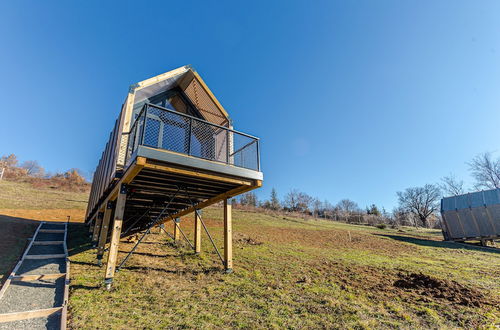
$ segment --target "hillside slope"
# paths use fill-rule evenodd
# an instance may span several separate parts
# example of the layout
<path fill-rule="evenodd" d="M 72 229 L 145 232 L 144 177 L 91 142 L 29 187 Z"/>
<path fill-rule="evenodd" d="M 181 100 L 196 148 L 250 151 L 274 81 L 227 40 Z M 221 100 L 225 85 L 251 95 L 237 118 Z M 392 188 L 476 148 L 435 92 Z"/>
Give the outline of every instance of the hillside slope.
<path fill-rule="evenodd" d="M 307 220 L 275 214 L 265 214 L 258 211 L 234 210 L 234 239 L 235 273 L 225 274 L 204 232 L 202 254 L 195 257 L 186 244 L 174 245 L 167 235 L 156 232 L 148 237 L 116 277 L 114 289 L 109 293 L 102 288 L 104 269 L 95 264 L 95 253 L 88 241 L 88 229 L 82 224 L 86 195 L 34 189 L 26 185 L 0 181 L 0 240 L 2 244 L 0 270 L 4 275 L 14 263 L 39 220 L 65 220 L 69 214 L 73 222 L 69 238 L 71 261 L 70 328 L 108 328 L 221 327 L 267 328 L 272 327 L 342 328 L 349 327 L 482 327 L 499 325 L 500 315 L 500 251 L 443 242 L 439 230 L 383 229 L 317 220 Z M 222 209 L 214 207 L 204 211 L 203 216 L 218 246 L 222 248 Z M 188 237 L 192 240 L 193 218 L 182 219 L 182 225 Z M 133 247 L 133 243 L 123 240 L 120 247 L 119 261 Z M 172 225 L 168 224 L 166 229 L 172 232 Z"/>
<path fill-rule="evenodd" d="M 25 246 L 27 245 L 27 239 L 31 237 L 40 220 L 47 221 L 66 221 L 70 217 L 71 221 L 82 221 L 84 216 L 88 194 L 68 192 L 52 189 L 37 189 L 26 183 L 16 182 L 4 180 L 0 180 L 0 284 L 4 282 L 8 274 L 22 254 Z"/>
<path fill-rule="evenodd" d="M 357 327 L 470 327 L 498 325 L 500 317 L 499 303 L 500 251 L 442 242 L 440 231 L 405 228 L 401 230 L 368 227 L 234 210 L 235 270 L 234 274 L 225 274 L 207 238 L 203 238 L 202 256 L 194 256 L 186 245 L 176 247 L 165 234 L 157 233 L 150 235 L 116 277 L 115 288 L 110 293 L 101 288 L 104 269 L 95 266 L 95 251 L 89 248 L 84 229 L 73 228 L 70 245 L 72 252 L 71 326 L 75 328 L 112 327 L 117 328 L 210 327 L 237 327 L 254 328 L 283 327 L 334 328 Z M 202 214 L 218 245 L 222 246 L 222 209 L 210 208 Z M 181 220 L 187 234 L 192 240 L 193 220 L 188 218 Z M 122 241 L 119 260 L 133 247 L 133 243 Z"/>

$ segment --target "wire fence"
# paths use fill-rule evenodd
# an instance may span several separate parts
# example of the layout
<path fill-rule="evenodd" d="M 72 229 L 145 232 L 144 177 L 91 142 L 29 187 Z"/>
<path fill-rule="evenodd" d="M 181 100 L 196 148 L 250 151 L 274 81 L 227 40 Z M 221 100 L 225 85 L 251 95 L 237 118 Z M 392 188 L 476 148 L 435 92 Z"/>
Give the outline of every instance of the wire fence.
<path fill-rule="evenodd" d="M 185 154 L 199 158 L 223 163 L 253 170 L 260 171 L 259 148 L 259 139 L 255 137 L 221 126 L 169 109 L 150 104 L 145 104 L 130 130 L 127 150 L 126 163 L 127 165 L 132 155 L 140 145 Z"/>

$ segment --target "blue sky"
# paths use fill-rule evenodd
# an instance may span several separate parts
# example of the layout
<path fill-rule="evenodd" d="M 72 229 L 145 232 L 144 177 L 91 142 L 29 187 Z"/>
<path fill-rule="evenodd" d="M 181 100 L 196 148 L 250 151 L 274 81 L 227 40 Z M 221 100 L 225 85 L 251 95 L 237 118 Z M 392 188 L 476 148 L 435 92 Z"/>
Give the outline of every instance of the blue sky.
<path fill-rule="evenodd" d="M 260 137 L 265 185 L 257 194 L 265 198 L 274 186 L 281 197 L 293 187 L 334 203 L 346 196 L 363 206 L 373 203 L 391 209 L 396 203 L 396 192 L 407 187 L 433 183 L 451 172 L 470 183 L 466 162 L 481 151 L 498 151 L 500 110 L 500 2 L 496 1 L 264 1 L 260 2 L 208 1 L 159 2 L 47 1 L 14 1 L 0 3 L 0 88 L 1 104 L 0 154 L 15 153 L 23 160 L 35 159 L 51 172 L 76 167 L 88 172 L 94 169 L 130 84 L 187 64 L 193 65 L 231 115 L 237 129 Z"/>

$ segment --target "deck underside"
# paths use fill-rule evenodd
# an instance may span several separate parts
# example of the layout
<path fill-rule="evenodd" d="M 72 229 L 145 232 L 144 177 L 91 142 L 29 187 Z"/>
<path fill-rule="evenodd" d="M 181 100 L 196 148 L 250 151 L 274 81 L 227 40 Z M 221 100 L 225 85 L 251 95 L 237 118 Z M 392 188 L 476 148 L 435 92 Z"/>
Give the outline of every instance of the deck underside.
<path fill-rule="evenodd" d="M 107 196 L 98 208 L 102 211 L 106 203 L 115 199 L 120 185 L 124 183 L 127 187 L 127 196 L 125 206 L 121 236 L 126 237 L 148 228 L 152 222 L 166 222 L 193 212 L 196 209 L 200 209 L 223 200 L 254 189 L 261 186 L 262 180 L 251 179 L 176 165 L 142 157 L 138 157 L 136 162 L 132 164 L 123 177 L 110 188 Z"/>

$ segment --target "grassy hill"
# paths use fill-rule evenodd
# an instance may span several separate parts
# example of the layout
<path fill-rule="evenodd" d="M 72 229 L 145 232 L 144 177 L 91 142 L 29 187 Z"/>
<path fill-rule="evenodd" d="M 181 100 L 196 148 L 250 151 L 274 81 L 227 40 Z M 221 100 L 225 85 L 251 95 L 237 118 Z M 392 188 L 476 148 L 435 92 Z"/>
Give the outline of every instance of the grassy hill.
<path fill-rule="evenodd" d="M 439 231 L 409 228 L 383 229 L 318 220 L 308 220 L 276 214 L 266 214 L 256 211 L 233 210 L 235 273 L 223 274 L 221 264 L 204 233 L 202 254 L 195 257 L 186 244 L 174 245 L 167 235 L 156 232 L 149 236 L 116 277 L 114 289 L 109 292 L 102 288 L 104 269 L 95 264 L 95 250 L 90 248 L 87 228 L 78 222 L 71 225 L 69 240 L 71 267 L 70 312 L 70 328 L 148 328 L 181 327 L 308 328 L 483 327 L 500 325 L 500 251 L 444 242 Z M 0 200 L 4 208 L 0 210 L 0 228 L 11 228 L 8 235 L 25 243 L 25 236 L 31 235 L 32 219 L 63 218 L 68 214 L 83 217 L 86 196 L 82 194 L 71 195 L 61 192 L 38 191 L 27 186 L 0 181 Z M 218 246 L 222 247 L 222 209 L 214 207 L 204 211 L 203 216 Z M 192 241 L 193 219 L 188 217 L 180 223 Z M 133 247 L 133 243 L 123 240 L 120 247 L 119 261 Z M 10 253 L 4 250 L 0 256 L 2 261 L 23 249 L 21 245 Z M 167 230 L 172 231 L 172 224 L 167 224 Z M 22 191 L 22 201 L 16 200 Z"/>
<path fill-rule="evenodd" d="M 57 190 L 48 188 L 46 189 L 38 189 L 34 188 L 28 183 L 0 180 L 0 209 L 86 209 L 88 198 L 88 193 L 79 193 Z"/>
<path fill-rule="evenodd" d="M 104 269 L 95 266 L 95 252 L 86 248 L 84 236 L 75 230 L 71 247 L 76 253 L 72 256 L 71 325 L 76 328 L 96 327 L 129 328 L 197 327 L 290 328 L 305 327 L 309 328 L 436 327 L 477 327 L 499 325 L 500 251 L 442 242 L 440 232 L 434 230 L 386 229 L 288 217 L 236 210 L 234 214 L 235 270 L 234 274 L 224 274 L 216 255 L 205 236 L 202 256 L 194 256 L 186 245 L 178 247 L 163 233 L 152 234 L 117 275 L 114 289 L 110 292 L 101 289 Z M 222 247 L 222 209 L 210 208 L 203 214 L 218 245 Z M 119 261 L 132 248 L 133 244 L 123 241 L 120 250 Z M 188 235 L 192 239 L 193 218 L 181 222 Z"/>

